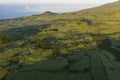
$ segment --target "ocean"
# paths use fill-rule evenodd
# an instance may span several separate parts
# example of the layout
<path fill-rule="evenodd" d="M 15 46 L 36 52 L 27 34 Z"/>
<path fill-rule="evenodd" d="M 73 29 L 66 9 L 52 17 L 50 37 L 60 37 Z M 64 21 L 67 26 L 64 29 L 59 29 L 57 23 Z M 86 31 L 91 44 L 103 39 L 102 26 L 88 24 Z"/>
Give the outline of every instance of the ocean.
<path fill-rule="evenodd" d="M 26 16 L 30 16 L 34 14 L 41 14 L 45 12 L 46 11 L 50 11 L 54 13 L 65 13 L 69 12 L 78 11 L 84 9 L 94 7 L 99 5 L 97 4 L 75 4 L 77 5 L 69 4 L 0 4 L 0 19 L 8 19 L 20 17 Z"/>

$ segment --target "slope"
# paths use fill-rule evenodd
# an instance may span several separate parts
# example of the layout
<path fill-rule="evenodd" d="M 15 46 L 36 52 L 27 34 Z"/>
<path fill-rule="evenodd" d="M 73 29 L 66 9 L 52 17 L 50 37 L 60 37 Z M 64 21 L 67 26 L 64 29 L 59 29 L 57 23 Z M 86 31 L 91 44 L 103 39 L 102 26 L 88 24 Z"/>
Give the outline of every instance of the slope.
<path fill-rule="evenodd" d="M 81 11 L 62 14 L 58 14 L 50 12 L 46 12 L 42 14 L 38 15 L 34 15 L 26 17 L 19 18 L 6 20 L 2 20 L 0 23 L 0 30 L 1 34 L 0 41 L 1 41 L 0 46 L 0 78 L 3 80 L 14 80 L 12 79 L 19 80 L 51 80 L 57 80 L 59 79 L 66 80 L 119 80 L 120 78 L 120 42 L 120 30 L 119 23 L 120 25 L 119 7 L 120 1 L 115 2 L 107 4 L 94 8 L 83 10 Z M 34 75 L 36 76 L 31 76 Z"/>

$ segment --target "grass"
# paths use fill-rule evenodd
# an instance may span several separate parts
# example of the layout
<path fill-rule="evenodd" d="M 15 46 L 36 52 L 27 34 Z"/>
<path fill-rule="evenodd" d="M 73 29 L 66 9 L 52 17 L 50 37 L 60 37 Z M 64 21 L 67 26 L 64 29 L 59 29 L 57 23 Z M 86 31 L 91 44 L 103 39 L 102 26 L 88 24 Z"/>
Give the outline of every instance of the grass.
<path fill-rule="evenodd" d="M 105 39 L 114 40 L 114 43 L 112 43 L 112 47 L 118 47 L 117 49 L 119 52 L 120 40 L 120 29 L 119 24 L 120 26 L 119 6 L 118 6 L 120 2 L 118 1 L 119 2 L 109 4 L 94 8 L 90 9 L 88 9 L 76 12 L 61 14 L 45 13 L 41 15 L 35 15 L 22 18 L 19 18 L 7 20 L 0 22 L 0 78 L 3 78 L 6 74 L 7 71 L 9 71 L 10 75 L 7 80 L 12 80 L 14 76 L 15 75 L 20 78 L 21 76 L 19 72 L 20 69 L 26 67 L 24 66 L 32 65 L 34 66 L 35 63 L 40 63 L 40 62 L 48 60 L 48 64 L 50 59 L 54 59 L 57 57 L 61 57 L 69 59 L 72 65 L 70 70 L 74 70 L 78 72 L 78 75 L 81 74 L 80 78 L 83 79 L 89 80 L 94 78 L 94 80 L 114 80 L 112 79 L 119 80 L 119 75 L 120 71 L 119 66 L 120 68 L 120 63 L 116 61 L 115 60 L 116 57 L 108 52 L 104 51 L 102 53 L 102 51 L 98 46 L 103 43 Z M 54 80 L 57 77 L 50 77 L 56 74 L 51 74 L 48 72 L 43 72 L 45 71 L 41 72 L 40 73 L 40 74 L 45 73 L 49 73 L 48 74 L 47 76 Z M 72 75 L 75 79 L 76 74 L 70 73 L 72 74 L 69 74 L 63 71 L 63 75 L 62 72 L 58 73 L 61 76 L 56 76 L 60 77 L 65 74 Z M 22 76 L 36 74 L 38 76 L 39 72 L 32 71 L 34 72 L 30 74 L 26 74 L 29 72 L 22 74 Z M 84 74 L 81 72 L 87 69 L 86 68 L 89 70 Z M 42 76 L 42 78 L 47 80 L 49 78 Z M 112 71 L 113 69 L 114 67 L 116 71 Z M 58 66 L 54 68 L 59 68 L 59 66 Z M 34 67 L 30 68 L 30 69 L 34 69 Z M 64 75 L 63 77 L 65 79 L 66 79 Z M 72 63 L 75 63 L 74 66 Z M 57 62 L 53 64 L 57 64 Z M 93 51 L 93 53 L 90 52 Z"/>

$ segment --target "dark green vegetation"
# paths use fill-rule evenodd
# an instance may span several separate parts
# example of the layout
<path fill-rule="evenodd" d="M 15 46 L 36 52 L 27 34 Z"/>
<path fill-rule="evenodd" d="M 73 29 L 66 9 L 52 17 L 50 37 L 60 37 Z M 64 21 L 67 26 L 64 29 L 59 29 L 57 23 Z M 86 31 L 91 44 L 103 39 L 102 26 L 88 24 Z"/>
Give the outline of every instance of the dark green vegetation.
<path fill-rule="evenodd" d="M 7 20 L 1 21 L 0 24 L 0 79 L 5 80 L 120 80 L 120 13 L 120 1 L 117 2 L 108 4 L 98 7 L 90 9 L 79 11 L 81 12 L 75 12 L 63 14 L 57 14 L 49 12 L 45 12 L 44 14 L 39 15 L 35 15 L 26 17 Z"/>

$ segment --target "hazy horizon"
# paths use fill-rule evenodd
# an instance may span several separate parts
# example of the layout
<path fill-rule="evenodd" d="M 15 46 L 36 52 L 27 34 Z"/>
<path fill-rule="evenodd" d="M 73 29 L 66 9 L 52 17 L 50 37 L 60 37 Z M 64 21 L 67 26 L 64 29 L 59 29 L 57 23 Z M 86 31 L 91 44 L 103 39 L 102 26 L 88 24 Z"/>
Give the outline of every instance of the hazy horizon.
<path fill-rule="evenodd" d="M 19 5 L 13 4 L 15 5 L 10 5 L 6 4 L 8 5 L 3 4 L 1 5 L 0 6 L 0 12 L 1 10 L 0 15 L 0 19 L 6 19 L 19 17 L 28 16 L 35 14 L 40 14 L 45 12 L 46 11 L 50 11 L 54 13 L 65 13 L 70 12 L 77 11 L 91 7 L 93 7 L 98 6 L 93 4 L 87 5 L 82 5 L 84 4 L 80 5 L 69 5 L 71 4 L 67 5 L 59 4 L 60 5 L 52 4 L 44 4 L 38 5 L 40 4 L 35 5 L 37 4 L 32 5 L 26 4 Z"/>
<path fill-rule="evenodd" d="M 84 2 L 89 0 L 80 1 L 82 0 L 76 0 L 72 5 L 72 2 L 68 2 L 68 0 L 63 0 L 66 2 L 57 2 L 59 0 L 52 0 L 56 2 L 49 2 L 48 0 L 40 1 L 38 1 L 38 3 L 33 2 L 33 4 L 32 1 L 34 0 L 28 0 L 31 1 L 31 2 L 24 1 L 23 3 L 18 1 L 19 2 L 15 2 L 18 0 L 14 0 L 10 2 L 9 0 L 3 0 L 5 1 L 0 0 L 0 19 L 7 19 L 19 17 L 28 16 L 35 14 L 40 14 L 46 11 L 50 11 L 56 13 L 65 13 L 70 12 L 77 11 L 85 9 L 99 6 L 110 2 L 116 1 L 118 0 L 105 0 L 107 1 L 103 0 L 101 3 L 100 0 L 92 0 L 92 1 L 88 3 L 87 1 L 86 3 Z M 20 0 L 22 1 L 24 0 Z M 39 3 L 40 2 L 42 3 Z"/>

